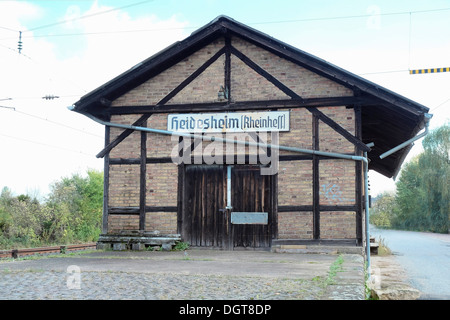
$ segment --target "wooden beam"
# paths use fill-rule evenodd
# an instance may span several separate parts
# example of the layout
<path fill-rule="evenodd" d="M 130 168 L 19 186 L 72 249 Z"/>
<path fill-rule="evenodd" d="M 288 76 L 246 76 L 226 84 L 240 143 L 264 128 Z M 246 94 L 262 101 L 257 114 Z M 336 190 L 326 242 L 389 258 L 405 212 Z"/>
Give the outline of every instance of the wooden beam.
<path fill-rule="evenodd" d="M 177 212 L 178 210 L 178 206 L 147 206 L 146 208 L 146 212 Z"/>
<path fill-rule="evenodd" d="M 307 154 L 289 154 L 287 155 L 279 155 L 278 160 L 282 162 L 287 161 L 309 161 L 313 160 L 313 155 Z M 109 158 L 109 165 L 139 165 L 141 162 L 140 158 Z M 151 164 L 174 163 L 172 157 L 153 157 L 149 158 L 146 158 L 146 163 Z M 233 155 L 233 163 L 237 163 L 239 159 L 244 158 L 244 163 L 249 163 L 250 157 L 247 153 L 246 155 Z M 320 156 L 315 156 L 322 161 L 339 159 L 339 158 Z M 223 163 L 227 163 L 227 155 L 224 155 L 222 161 Z M 194 156 L 191 156 L 191 163 L 194 164 Z M 345 154 L 348 155 L 353 155 L 351 154 Z M 270 157 L 270 155 L 267 156 Z"/>
<path fill-rule="evenodd" d="M 225 55 L 225 73 L 224 77 L 225 87 L 227 93 L 227 97 L 226 97 L 228 101 L 231 101 L 231 72 L 231 40 L 229 35 L 225 35 L 225 46 L 226 50 Z"/>
<path fill-rule="evenodd" d="M 296 205 L 298 206 L 292 205 L 285 205 L 281 206 L 278 206 L 278 212 L 312 212 L 313 210 L 313 206 L 311 205 Z"/>
<path fill-rule="evenodd" d="M 138 158 L 111 158 L 110 161 L 110 165 L 122 165 L 126 164 L 130 165 L 135 164 L 140 164 L 142 159 Z M 150 158 L 146 158 L 146 164 L 171 163 L 173 163 L 173 159 L 170 157 L 152 157 Z"/>
<path fill-rule="evenodd" d="M 207 68 L 219 58 L 225 51 L 225 47 L 221 49 L 211 57 L 201 66 L 167 95 L 163 99 L 157 103 L 156 107 L 160 107 L 166 103 L 188 85 L 196 78 Z M 101 151 L 97 156 L 99 158 L 103 157 L 113 149 L 116 146 L 132 133 L 135 130 L 129 129 L 125 129 L 118 137 Z M 151 114 L 145 114 L 138 119 L 133 125 L 136 126 L 142 126 L 145 121 L 147 121 Z"/>
<path fill-rule="evenodd" d="M 110 160 L 109 153 L 104 159 L 104 175 L 103 198 L 103 202 L 102 225 L 102 233 L 104 234 L 108 233 L 108 221 L 109 213 L 108 209 L 109 195 L 109 174 L 110 170 L 109 169 Z M 110 142 L 110 127 L 105 127 L 105 146 L 109 144 Z"/>
<path fill-rule="evenodd" d="M 102 115 L 142 114 L 151 113 L 189 112 L 226 111 L 241 111 L 267 109 L 279 109 L 311 107 L 332 106 L 347 106 L 370 101 L 370 98 L 362 98 L 350 96 L 344 97 L 336 97 L 314 98 L 310 98 L 299 101 L 295 99 L 273 100 L 265 100 L 229 102 L 198 103 L 180 104 L 173 104 L 161 106 L 158 105 L 122 106 L 111 107 L 103 109 Z"/>
<path fill-rule="evenodd" d="M 317 155 L 313 155 L 313 239 L 320 239 L 320 207 L 319 209 L 320 201 L 320 188 L 319 165 L 319 159 Z M 319 118 L 314 113 L 312 118 L 313 136 L 313 150 L 320 150 L 319 141 L 320 141 L 319 136 Z"/>
<path fill-rule="evenodd" d="M 133 215 L 140 216 L 141 212 L 141 211 L 140 207 L 109 207 L 109 213 L 112 215 Z M 145 206 L 145 212 L 177 212 L 178 208 L 177 206 Z"/>
<path fill-rule="evenodd" d="M 355 211 L 357 210 L 357 206 L 355 205 L 319 205 L 320 211 Z"/>
<path fill-rule="evenodd" d="M 105 148 L 96 155 L 97 158 L 102 158 L 107 154 L 116 146 L 132 133 L 134 130 L 129 129 L 125 129 L 122 133 L 111 142 L 107 145 L 106 144 Z M 148 120 L 148 118 L 152 115 L 150 114 L 146 114 L 142 116 L 131 125 L 136 126 L 142 126 L 143 123 Z"/>
<path fill-rule="evenodd" d="M 140 209 L 139 226 L 139 230 L 145 230 L 146 206 L 146 171 L 147 145 L 146 147 L 147 141 L 147 132 L 141 132 L 141 142 L 140 151 L 141 155 L 140 162 L 140 199 L 139 203 Z M 148 125 L 145 121 L 144 126 Z"/>
<path fill-rule="evenodd" d="M 313 205 L 285 205 L 283 206 L 278 206 L 278 212 L 313 212 Z M 110 214 L 115 215 L 119 214 L 140 215 L 140 207 L 109 207 Z M 356 205 L 319 205 L 320 211 L 356 211 L 357 208 Z M 146 212 L 177 212 L 179 206 L 146 206 L 145 209 Z"/>
<path fill-rule="evenodd" d="M 362 199 L 363 195 L 363 191 L 362 162 L 360 161 L 356 161 L 355 166 L 355 188 L 356 210 L 356 237 L 362 245 L 362 238 L 363 231 L 362 226 L 363 204 Z M 358 104 L 354 107 L 355 117 L 355 129 L 357 139 L 362 139 L 362 125 L 361 108 Z M 357 150 L 357 154 L 358 156 L 362 155 L 362 152 Z"/>
<path fill-rule="evenodd" d="M 272 239 L 277 239 L 279 235 L 278 221 L 278 211 L 279 213 L 278 204 L 278 173 L 277 173 L 270 178 L 271 184 L 271 194 L 272 210 L 273 210 L 272 214 L 271 229 Z"/>
<path fill-rule="evenodd" d="M 278 206 L 278 212 L 313 212 L 314 210 L 314 206 L 312 205 L 285 205 L 283 206 Z M 319 205 L 318 207 L 320 212 L 331 211 L 356 211 L 358 206 L 354 205 Z"/>
<path fill-rule="evenodd" d="M 140 208 L 138 207 L 109 207 L 109 214 L 112 215 L 124 214 L 125 215 L 140 215 Z"/>
<path fill-rule="evenodd" d="M 236 55 L 239 59 L 259 74 L 261 75 L 273 84 L 282 91 L 293 99 L 301 101 L 304 99 L 282 83 L 263 69 L 242 53 L 232 46 L 231 49 L 232 54 Z M 324 114 L 320 111 L 313 107 L 306 107 L 306 109 L 315 115 L 319 117 L 321 121 L 322 121 L 328 125 L 334 130 L 341 135 L 358 148 L 364 151 L 369 151 L 368 147 L 333 120 Z"/>
<path fill-rule="evenodd" d="M 184 209 L 184 175 L 185 167 L 183 164 L 179 164 L 181 165 L 178 165 L 178 178 L 177 199 L 177 233 L 181 234 L 182 232 Z M 180 143 L 182 143 L 181 140 L 180 138 Z M 179 155 L 182 157 L 182 154 Z"/>
<path fill-rule="evenodd" d="M 302 102 L 303 99 L 293 91 L 283 84 L 277 79 L 262 68 L 245 55 L 235 48 L 236 47 L 231 46 L 231 53 L 236 56 L 248 66 L 256 72 L 265 78 L 279 89 L 292 98 Z"/>

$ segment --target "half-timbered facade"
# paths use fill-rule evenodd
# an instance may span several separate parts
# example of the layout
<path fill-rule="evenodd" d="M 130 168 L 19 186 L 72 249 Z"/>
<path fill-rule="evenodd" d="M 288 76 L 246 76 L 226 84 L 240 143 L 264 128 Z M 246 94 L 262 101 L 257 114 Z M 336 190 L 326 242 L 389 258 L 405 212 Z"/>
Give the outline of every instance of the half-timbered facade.
<path fill-rule="evenodd" d="M 238 247 L 255 248 L 269 248 L 277 244 L 322 243 L 337 241 L 359 247 L 364 241 L 364 162 L 359 160 L 367 153 L 370 168 L 388 177 L 396 175 L 409 149 L 405 148 L 384 159 L 380 159 L 380 154 L 415 136 L 424 127 L 427 108 L 227 17 L 220 16 L 185 39 L 172 45 L 80 99 L 73 109 L 105 125 L 105 147 L 97 156 L 104 158 L 104 201 L 102 242 L 122 236 L 137 243 L 151 244 L 150 237 L 175 238 L 188 242 L 192 245 L 230 249 Z"/>

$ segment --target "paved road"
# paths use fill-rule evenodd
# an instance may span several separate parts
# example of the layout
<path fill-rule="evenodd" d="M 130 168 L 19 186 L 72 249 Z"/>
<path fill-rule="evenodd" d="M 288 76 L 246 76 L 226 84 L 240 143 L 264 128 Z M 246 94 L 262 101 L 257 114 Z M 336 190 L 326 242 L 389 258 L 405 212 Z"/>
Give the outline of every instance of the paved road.
<path fill-rule="evenodd" d="M 110 299 L 190 300 L 194 299 L 271 300 L 357 300 L 364 299 L 364 262 L 361 255 L 351 254 L 337 255 L 297 254 L 261 252 L 199 250 L 189 250 L 187 257 L 181 252 L 125 252 L 101 251 L 73 256 L 28 260 L 0 261 L 0 300 L 17 299 L 78 299 L 83 300 Z M 333 265 L 339 270 L 330 277 Z"/>
<path fill-rule="evenodd" d="M 439 234 L 416 232 L 378 229 L 372 226 L 369 233 L 377 239 L 381 237 L 387 246 L 392 250 L 398 261 L 408 274 L 410 283 L 415 288 L 419 290 L 423 293 L 420 299 L 441 299 L 450 300 L 450 234 Z"/>

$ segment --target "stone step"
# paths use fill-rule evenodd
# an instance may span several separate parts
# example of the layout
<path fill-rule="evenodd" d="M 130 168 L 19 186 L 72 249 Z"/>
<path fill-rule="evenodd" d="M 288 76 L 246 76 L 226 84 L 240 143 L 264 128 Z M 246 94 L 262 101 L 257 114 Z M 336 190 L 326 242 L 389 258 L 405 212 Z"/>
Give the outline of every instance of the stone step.
<path fill-rule="evenodd" d="M 104 234 L 99 237 L 97 244 L 97 249 L 110 249 L 119 251 L 126 250 L 143 250 L 148 247 L 160 247 L 164 250 L 171 250 L 174 245 L 181 240 L 181 235 L 177 234 L 163 234 L 152 232 L 131 232 L 123 233 L 117 234 Z"/>

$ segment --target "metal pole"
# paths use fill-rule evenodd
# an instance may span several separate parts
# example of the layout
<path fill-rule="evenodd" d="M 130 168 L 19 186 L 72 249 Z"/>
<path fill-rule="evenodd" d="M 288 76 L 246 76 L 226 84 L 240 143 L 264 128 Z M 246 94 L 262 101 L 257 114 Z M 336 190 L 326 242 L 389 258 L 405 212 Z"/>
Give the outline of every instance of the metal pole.
<path fill-rule="evenodd" d="M 364 161 L 364 182 L 365 204 L 365 211 L 366 233 L 366 248 L 367 264 L 367 268 L 369 277 L 369 279 L 371 274 L 370 247 L 370 240 L 369 219 L 369 204 L 368 183 L 368 161 Z M 364 156 L 367 160 L 367 152 L 364 152 Z"/>
<path fill-rule="evenodd" d="M 226 208 L 227 210 L 231 210 L 232 209 L 231 198 L 231 172 L 232 166 L 228 165 L 227 168 L 227 204 Z"/>

